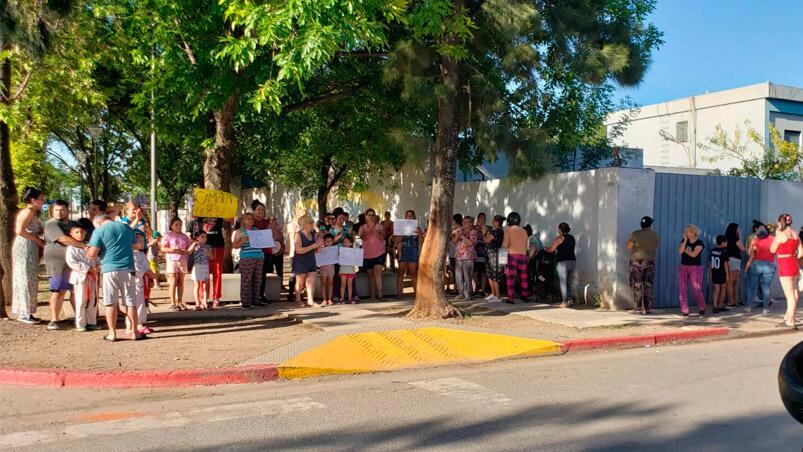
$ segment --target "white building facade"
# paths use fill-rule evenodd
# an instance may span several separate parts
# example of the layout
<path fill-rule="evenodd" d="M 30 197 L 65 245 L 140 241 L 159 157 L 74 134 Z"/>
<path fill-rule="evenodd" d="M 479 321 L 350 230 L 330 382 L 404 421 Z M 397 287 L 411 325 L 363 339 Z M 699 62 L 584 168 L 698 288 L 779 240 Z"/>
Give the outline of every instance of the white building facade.
<path fill-rule="evenodd" d="M 727 133 L 729 139 L 733 139 L 736 129 L 741 131 L 742 142 L 753 156 L 758 156 L 763 152 L 761 147 L 749 141 L 746 135 L 747 123 L 768 141 L 770 134 L 770 125 L 774 124 L 784 140 L 801 144 L 801 133 L 803 129 L 803 89 L 765 82 L 760 84 L 729 90 L 711 93 L 644 106 L 634 111 L 621 111 L 611 114 L 605 124 L 616 145 L 643 149 L 643 167 L 670 172 L 682 169 L 703 173 L 713 170 L 726 172 L 732 168 L 741 166 L 740 160 L 732 157 L 723 157 L 722 152 L 710 144 L 710 140 L 715 134 L 718 125 Z M 629 118 L 629 123 L 622 123 L 623 118 Z"/>

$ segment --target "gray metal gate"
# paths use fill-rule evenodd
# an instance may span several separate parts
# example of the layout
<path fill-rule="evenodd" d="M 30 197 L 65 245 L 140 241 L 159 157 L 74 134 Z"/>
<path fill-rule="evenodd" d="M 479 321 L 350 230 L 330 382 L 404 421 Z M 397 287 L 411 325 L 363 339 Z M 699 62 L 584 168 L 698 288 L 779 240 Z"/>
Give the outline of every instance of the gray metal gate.
<path fill-rule="evenodd" d="M 734 222 L 740 224 L 743 240 L 750 233 L 753 219 L 759 219 L 760 209 L 761 185 L 759 179 L 716 176 L 704 176 L 658 173 L 655 179 L 654 216 L 655 222 L 654 227 L 662 239 L 656 264 L 655 291 L 655 307 L 679 307 L 678 295 L 677 272 L 681 257 L 677 251 L 686 224 L 695 224 L 700 230 L 700 237 L 706 245 L 703 254 L 705 264 L 717 235 L 723 234 L 728 224 Z M 708 266 L 704 278 L 704 288 L 706 299 L 710 304 Z M 690 296 L 690 304 L 693 310 L 693 301 Z"/>

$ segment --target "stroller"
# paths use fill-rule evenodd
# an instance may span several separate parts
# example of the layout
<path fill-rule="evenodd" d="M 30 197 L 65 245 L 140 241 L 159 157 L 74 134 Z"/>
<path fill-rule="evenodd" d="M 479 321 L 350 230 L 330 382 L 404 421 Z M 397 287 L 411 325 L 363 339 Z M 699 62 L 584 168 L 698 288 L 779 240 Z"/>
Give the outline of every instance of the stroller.
<path fill-rule="evenodd" d="M 528 258 L 527 270 L 530 290 L 536 301 L 543 303 L 555 303 L 559 302 L 561 297 L 559 284 L 556 269 L 557 265 L 555 253 L 548 253 L 542 249 Z"/>

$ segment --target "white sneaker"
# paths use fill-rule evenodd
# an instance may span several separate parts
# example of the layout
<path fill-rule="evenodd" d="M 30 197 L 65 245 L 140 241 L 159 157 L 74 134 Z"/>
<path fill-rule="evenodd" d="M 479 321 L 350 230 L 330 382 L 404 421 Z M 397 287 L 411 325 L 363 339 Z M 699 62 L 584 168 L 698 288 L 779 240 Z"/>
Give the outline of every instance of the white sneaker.
<path fill-rule="evenodd" d="M 484 298 L 485 301 L 490 302 L 496 297 L 492 294 Z"/>
<path fill-rule="evenodd" d="M 496 295 L 492 295 L 486 300 L 490 303 L 500 303 L 502 300 L 495 296 Z"/>
<path fill-rule="evenodd" d="M 766 315 L 770 313 L 770 310 L 765 308 L 763 309 L 762 310 L 762 314 Z"/>

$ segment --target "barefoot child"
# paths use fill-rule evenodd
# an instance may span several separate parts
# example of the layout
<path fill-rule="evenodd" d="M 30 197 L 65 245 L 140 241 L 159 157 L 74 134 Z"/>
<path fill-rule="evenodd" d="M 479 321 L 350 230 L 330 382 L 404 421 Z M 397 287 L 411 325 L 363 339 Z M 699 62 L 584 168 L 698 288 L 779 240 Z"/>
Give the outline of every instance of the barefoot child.
<path fill-rule="evenodd" d="M 211 255 L 211 248 L 207 243 L 207 233 L 201 230 L 196 233 L 195 241 L 189 250 L 193 256 L 193 266 L 191 272 L 191 278 L 195 283 L 195 310 L 208 310 L 209 282 L 209 259 Z"/>
<path fill-rule="evenodd" d="M 711 250 L 710 255 L 711 278 L 713 285 L 713 292 L 712 296 L 713 312 L 716 313 L 729 310 L 725 307 L 724 302 L 729 274 L 729 267 L 727 251 L 727 238 L 723 235 L 716 236 L 716 247 Z"/>
<path fill-rule="evenodd" d="M 353 304 L 357 302 L 353 296 L 352 289 L 353 284 L 352 283 L 355 277 L 356 267 L 341 265 L 339 274 L 340 280 L 340 304 Z M 349 236 L 342 238 L 341 247 L 352 248 L 353 246 L 353 239 Z"/>
<path fill-rule="evenodd" d="M 166 264 L 166 272 L 169 284 L 169 297 L 171 304 L 170 309 L 174 311 L 185 310 L 188 309 L 183 302 L 184 286 L 184 279 L 187 272 L 189 251 L 188 250 L 191 245 L 191 240 L 182 231 L 182 221 L 178 218 L 173 218 L 170 222 L 169 231 L 162 240 L 161 247 L 165 254 Z"/>
<path fill-rule="evenodd" d="M 135 234 L 135 239 L 133 247 L 134 266 L 135 276 L 134 286 L 135 302 L 137 313 L 137 324 L 136 331 L 143 336 L 152 332 L 145 324 L 147 320 L 148 306 L 145 297 L 145 290 L 146 278 L 151 278 L 155 276 L 151 269 L 144 251 L 145 247 L 145 236 L 142 234 Z M 128 316 L 126 316 L 126 332 L 130 334 L 133 329 Z"/>
<path fill-rule="evenodd" d="M 323 265 L 319 268 L 321 277 L 322 291 L 322 306 L 333 305 L 333 291 L 335 272 L 335 267 L 334 263 L 329 265 Z M 334 246 L 334 237 L 330 232 L 323 235 L 324 247 L 329 247 Z"/>
<path fill-rule="evenodd" d="M 71 270 L 69 281 L 73 286 L 73 290 L 75 302 L 75 311 L 76 331 L 83 332 L 89 330 L 97 330 L 97 298 L 98 276 L 95 260 L 87 258 L 85 249 L 81 247 L 68 246 L 66 252 L 66 264 Z M 70 230 L 70 235 L 75 241 L 84 242 L 87 231 L 75 223 Z"/>

